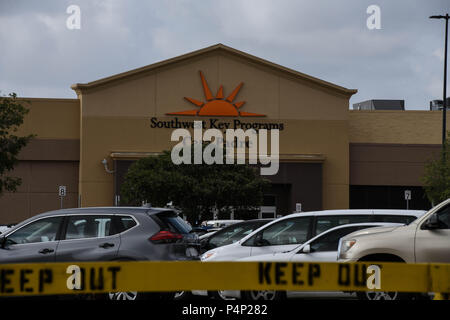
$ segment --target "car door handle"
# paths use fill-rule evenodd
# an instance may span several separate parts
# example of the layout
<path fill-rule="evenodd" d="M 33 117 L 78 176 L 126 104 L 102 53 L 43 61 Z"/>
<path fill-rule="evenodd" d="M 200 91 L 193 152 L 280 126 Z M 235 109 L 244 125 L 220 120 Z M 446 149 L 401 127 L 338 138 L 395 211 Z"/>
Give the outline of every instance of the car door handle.
<path fill-rule="evenodd" d="M 114 244 L 112 243 L 102 243 L 104 244 L 100 244 L 99 247 L 106 249 L 110 247 L 114 247 Z"/>
<path fill-rule="evenodd" d="M 46 254 L 54 252 L 54 250 L 52 249 L 47 248 L 40 250 L 39 253 L 44 254 Z"/>

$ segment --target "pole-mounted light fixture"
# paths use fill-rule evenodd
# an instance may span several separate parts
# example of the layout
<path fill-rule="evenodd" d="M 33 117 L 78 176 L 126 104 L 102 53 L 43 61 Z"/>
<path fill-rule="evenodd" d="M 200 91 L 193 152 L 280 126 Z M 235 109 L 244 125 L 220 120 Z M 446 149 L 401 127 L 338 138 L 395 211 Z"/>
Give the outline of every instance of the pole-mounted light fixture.
<path fill-rule="evenodd" d="M 449 16 L 448 12 L 445 16 L 443 15 L 435 15 L 428 17 L 431 19 L 444 19 L 446 20 L 445 29 L 445 39 L 444 60 L 444 75 L 443 96 L 443 108 L 442 139 L 442 145 L 444 149 L 447 134 L 446 131 L 446 113 L 447 105 L 446 101 L 447 99 L 446 95 L 447 79 L 447 58 L 448 36 L 448 26 Z"/>

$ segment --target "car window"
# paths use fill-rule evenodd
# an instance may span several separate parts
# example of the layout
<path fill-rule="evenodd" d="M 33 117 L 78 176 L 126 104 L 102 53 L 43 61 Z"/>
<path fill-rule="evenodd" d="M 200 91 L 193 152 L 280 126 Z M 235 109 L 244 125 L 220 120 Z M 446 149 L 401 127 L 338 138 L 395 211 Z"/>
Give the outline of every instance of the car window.
<path fill-rule="evenodd" d="M 111 234 L 121 233 L 132 228 L 133 227 L 137 225 L 136 221 L 130 216 L 117 216 L 115 217 L 116 221 L 116 227 L 113 233 L 112 231 Z"/>
<path fill-rule="evenodd" d="M 46 218 L 35 221 L 28 224 L 14 232 L 7 237 L 7 244 L 20 244 L 35 243 L 42 242 L 55 241 L 62 221 L 62 217 L 49 217 L 51 218 Z"/>
<path fill-rule="evenodd" d="M 264 224 L 268 222 L 268 221 L 264 222 L 258 222 L 234 225 L 221 230 L 212 235 L 209 240 L 209 249 L 222 246 L 236 242 L 243 238 Z"/>
<path fill-rule="evenodd" d="M 374 221 L 377 222 L 385 222 L 396 223 L 409 224 L 418 218 L 415 216 L 394 215 L 375 215 L 374 217 Z"/>
<path fill-rule="evenodd" d="M 113 216 L 100 216 L 92 215 L 80 216 L 69 216 L 68 218 L 66 231 L 65 238 L 67 240 L 73 239 L 94 238 L 98 238 L 107 236 L 111 235 L 110 232 L 111 228 L 111 224 Z"/>
<path fill-rule="evenodd" d="M 312 252 L 337 251 L 339 242 L 339 239 L 347 235 L 360 229 L 360 227 L 356 226 L 346 227 L 335 230 L 327 233 L 310 243 L 311 251 Z"/>
<path fill-rule="evenodd" d="M 246 241 L 243 245 L 255 246 L 261 240 L 262 245 L 269 246 L 276 245 L 280 245 L 301 244 L 308 240 L 308 234 L 311 221 L 311 217 L 301 217 L 299 218 L 295 218 L 283 220 L 273 224 L 258 233 Z"/>
<path fill-rule="evenodd" d="M 178 214 L 172 211 L 164 211 L 156 214 L 154 218 L 163 230 L 169 230 L 176 233 L 187 234 L 192 230 L 192 227 L 187 224 Z"/>
<path fill-rule="evenodd" d="M 447 207 L 442 208 L 436 213 L 439 223 L 439 229 L 450 229 L 450 205 L 445 206 Z"/>
<path fill-rule="evenodd" d="M 317 216 L 316 221 L 316 226 L 314 236 L 319 234 L 331 228 L 346 224 L 361 223 L 367 222 L 371 221 L 371 215 L 335 215 L 331 216 Z"/>

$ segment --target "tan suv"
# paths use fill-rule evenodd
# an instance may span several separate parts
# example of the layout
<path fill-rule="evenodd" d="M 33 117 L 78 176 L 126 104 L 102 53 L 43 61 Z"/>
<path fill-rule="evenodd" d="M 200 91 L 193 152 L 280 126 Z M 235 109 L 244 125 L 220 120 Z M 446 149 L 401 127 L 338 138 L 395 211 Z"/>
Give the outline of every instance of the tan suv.
<path fill-rule="evenodd" d="M 443 263 L 450 263 L 450 197 L 433 208 L 424 215 L 408 225 L 404 226 L 376 228 L 366 229 L 352 233 L 344 237 L 340 240 L 339 251 L 339 261 L 346 262 L 358 261 L 391 262 L 424 263 L 428 262 Z M 392 299 L 407 296 L 404 294 L 372 292 L 374 293 L 365 293 L 361 298 L 372 299 Z"/>
<path fill-rule="evenodd" d="M 365 229 L 351 234 L 341 239 L 341 243 L 339 253 L 339 259 L 343 261 L 393 261 L 413 263 L 426 262 L 435 262 L 450 263 L 450 198 L 433 208 L 424 215 L 406 226 L 378 228 Z"/>

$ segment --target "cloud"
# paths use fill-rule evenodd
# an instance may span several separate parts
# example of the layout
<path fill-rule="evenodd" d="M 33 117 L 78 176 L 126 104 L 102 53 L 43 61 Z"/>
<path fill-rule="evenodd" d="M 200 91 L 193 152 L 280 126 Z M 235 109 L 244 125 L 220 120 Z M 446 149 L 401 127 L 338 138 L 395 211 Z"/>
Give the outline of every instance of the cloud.
<path fill-rule="evenodd" d="M 351 103 L 374 98 L 390 98 L 405 99 L 407 108 L 427 109 L 429 100 L 436 99 L 442 71 L 443 23 L 428 20 L 429 15 L 445 12 L 449 7 L 446 0 L 424 1 L 419 0 L 403 1 L 377 0 L 381 10 L 381 30 L 368 30 L 366 26 L 366 8 L 374 2 L 363 0 L 329 1 L 285 0 L 248 0 L 206 1 L 184 0 L 125 1 L 113 0 L 42 1 L 2 0 L 0 4 L 0 43 L 4 44 L 0 58 L 0 88 L 3 92 L 15 91 L 24 96 L 57 97 L 75 97 L 69 85 L 76 82 L 86 82 L 166 59 L 220 42 L 271 61 L 349 88 L 356 88 L 360 91 L 351 99 Z M 68 15 L 65 10 L 72 3 L 81 7 L 81 30 L 68 30 L 65 25 Z"/>
<path fill-rule="evenodd" d="M 442 100 L 443 84 L 442 78 L 434 77 L 433 77 L 426 88 L 428 93 L 432 96 L 436 98 L 435 99 L 431 99 L 433 100 L 437 99 Z"/>
<path fill-rule="evenodd" d="M 438 58 L 438 59 L 440 62 L 444 62 L 444 53 L 443 49 L 438 48 L 440 49 L 436 49 L 433 51 L 433 55 Z"/>

